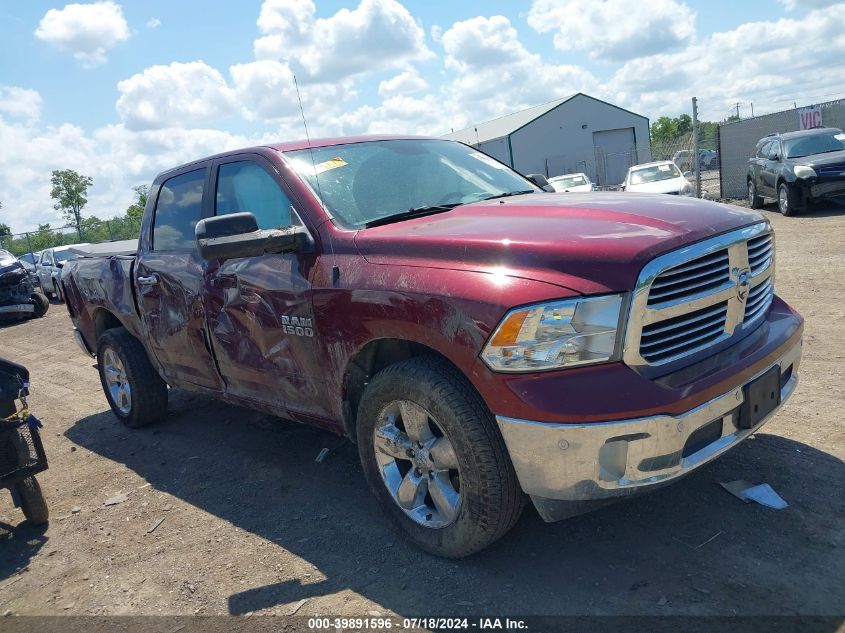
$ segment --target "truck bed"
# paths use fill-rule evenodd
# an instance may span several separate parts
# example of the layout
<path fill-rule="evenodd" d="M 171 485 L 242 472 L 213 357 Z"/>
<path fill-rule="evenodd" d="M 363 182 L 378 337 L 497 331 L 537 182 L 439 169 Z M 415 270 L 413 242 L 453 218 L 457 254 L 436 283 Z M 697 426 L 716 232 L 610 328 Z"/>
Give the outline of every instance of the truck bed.
<path fill-rule="evenodd" d="M 110 251 L 98 256 L 86 247 L 86 255 L 67 263 L 62 270 L 62 282 L 68 311 L 73 315 L 79 315 L 78 328 L 89 351 L 95 352 L 97 339 L 105 318 L 116 319 L 132 334 L 142 340 L 144 336 L 133 290 L 135 257 L 130 248 L 121 248 L 118 243 L 112 243 Z M 129 240 L 136 247 L 138 240 Z M 106 247 L 110 244 L 92 245 Z"/>

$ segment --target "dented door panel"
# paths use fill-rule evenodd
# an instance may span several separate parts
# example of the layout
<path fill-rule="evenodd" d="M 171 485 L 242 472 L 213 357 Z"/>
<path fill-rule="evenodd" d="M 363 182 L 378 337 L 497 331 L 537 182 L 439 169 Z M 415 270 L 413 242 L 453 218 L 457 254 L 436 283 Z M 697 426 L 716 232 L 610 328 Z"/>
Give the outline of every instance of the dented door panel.
<path fill-rule="evenodd" d="M 324 377 L 318 363 L 319 327 L 314 322 L 308 274 L 312 259 L 307 255 L 281 254 L 209 263 L 205 279 L 204 296 L 210 336 L 218 364 L 229 394 L 272 404 L 275 408 L 322 417 L 326 416 Z"/>

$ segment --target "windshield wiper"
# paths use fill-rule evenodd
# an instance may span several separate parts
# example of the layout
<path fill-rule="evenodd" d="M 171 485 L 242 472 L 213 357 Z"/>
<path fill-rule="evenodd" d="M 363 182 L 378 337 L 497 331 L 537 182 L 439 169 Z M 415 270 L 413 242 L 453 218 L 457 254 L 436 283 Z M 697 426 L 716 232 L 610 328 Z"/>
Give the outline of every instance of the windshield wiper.
<path fill-rule="evenodd" d="M 512 196 L 536 193 L 536 190 L 523 190 L 517 191 L 507 192 L 500 194 L 482 198 L 478 201 L 490 200 L 508 197 Z"/>
<path fill-rule="evenodd" d="M 402 212 L 374 219 L 364 223 L 364 227 L 369 228 L 388 224 L 412 218 L 426 216 L 448 211 L 462 204 L 461 202 L 438 205 L 425 205 L 412 208 Z"/>

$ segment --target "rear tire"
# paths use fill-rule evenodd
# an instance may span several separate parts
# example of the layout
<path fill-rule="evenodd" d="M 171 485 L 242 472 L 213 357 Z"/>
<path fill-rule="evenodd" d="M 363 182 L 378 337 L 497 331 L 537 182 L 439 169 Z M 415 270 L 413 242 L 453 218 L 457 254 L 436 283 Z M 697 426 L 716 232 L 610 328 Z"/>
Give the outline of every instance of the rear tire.
<path fill-rule="evenodd" d="M 98 368 L 103 389 L 110 407 L 117 418 L 129 428 L 139 428 L 157 421 L 166 414 L 168 397 L 167 386 L 150 362 L 145 349 L 141 343 L 122 327 L 108 330 L 99 338 L 97 354 Z"/>
<path fill-rule="evenodd" d="M 31 298 L 35 307 L 34 313 L 34 317 L 39 318 L 45 316 L 49 308 L 50 304 L 49 300 L 43 293 L 35 291 L 31 296 Z"/>
<path fill-rule="evenodd" d="M 19 497 L 21 510 L 28 521 L 31 525 L 36 526 L 42 525 L 47 523 L 49 519 L 49 509 L 40 487 L 34 476 L 30 476 L 15 484 L 15 491 Z"/>
<path fill-rule="evenodd" d="M 505 445 L 494 419 L 481 398 L 466 378 L 445 361 L 434 357 L 417 357 L 388 366 L 371 380 L 362 397 L 357 414 L 357 437 L 363 470 L 370 488 L 384 511 L 407 538 L 422 549 L 438 556 L 460 558 L 480 551 L 506 534 L 520 517 L 524 499 Z M 408 486 L 404 495 L 398 481 Z M 445 445 L 449 452 L 437 451 Z"/>
<path fill-rule="evenodd" d="M 751 209 L 758 209 L 762 207 L 764 202 L 763 198 L 757 194 L 757 189 L 755 184 L 753 180 L 749 179 L 747 185 L 748 183 L 748 197 L 749 205 Z"/>

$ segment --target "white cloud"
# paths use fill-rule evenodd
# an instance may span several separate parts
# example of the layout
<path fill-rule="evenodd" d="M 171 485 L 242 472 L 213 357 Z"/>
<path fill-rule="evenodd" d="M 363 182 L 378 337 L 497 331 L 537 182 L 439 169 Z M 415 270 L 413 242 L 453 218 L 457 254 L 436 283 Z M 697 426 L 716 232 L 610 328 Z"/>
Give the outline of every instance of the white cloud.
<path fill-rule="evenodd" d="M 0 85 L 0 114 L 4 114 L 11 117 L 30 120 L 37 120 L 40 116 L 42 101 L 40 94 L 35 90 L 23 88 L 15 86 L 6 86 Z"/>
<path fill-rule="evenodd" d="M 272 59 L 288 62 L 301 80 L 328 82 L 358 74 L 370 73 L 403 66 L 410 61 L 429 58 L 433 55 L 426 46 L 424 32 L 404 6 L 395 0 L 364 0 L 353 10 L 344 8 L 328 18 L 316 18 L 314 4 L 309 0 L 265 0 L 257 23 L 263 36 L 254 42 L 255 54 L 258 59 Z"/>
<path fill-rule="evenodd" d="M 92 67 L 103 63 L 107 60 L 106 52 L 120 42 L 130 37 L 129 29 L 120 6 L 110 1 L 88 4 L 69 4 L 61 9 L 51 9 L 43 16 L 35 33 L 36 37 L 53 45 L 65 52 L 69 52 L 86 67 Z"/>
<path fill-rule="evenodd" d="M 156 17 L 151 17 L 145 24 L 145 26 L 150 29 L 154 29 L 160 26 L 161 25 L 161 21 L 160 19 Z"/>
<path fill-rule="evenodd" d="M 622 61 L 635 57 L 655 54 L 679 48 L 691 42 L 695 35 L 695 14 L 690 8 L 673 0 L 651 0 L 647 2 L 631 2 L 627 0 L 606 0 L 599 2 L 584 2 L 580 0 L 534 0 L 527 18 L 529 25 L 540 33 L 554 32 L 554 46 L 562 51 L 575 50 L 585 50 L 592 58 Z"/>
<path fill-rule="evenodd" d="M 797 8 L 802 7 L 813 9 L 823 8 L 837 4 L 841 2 L 841 0 L 778 0 L 778 2 L 786 8 L 786 10 L 791 11 Z"/>
<path fill-rule="evenodd" d="M 399 95 L 408 95 L 428 89 L 429 85 L 413 68 L 402 72 L 389 79 L 380 82 L 378 89 L 378 93 L 381 97 L 386 98 Z"/>
<path fill-rule="evenodd" d="M 118 83 L 119 97 L 116 104 L 117 111 L 121 118 L 130 129 L 140 130 L 170 127 L 193 127 L 206 122 L 218 120 L 234 113 L 238 107 L 235 94 L 219 71 L 201 61 L 185 63 L 174 62 L 166 66 L 160 65 L 153 66 Z"/>
<path fill-rule="evenodd" d="M 445 88 L 449 102 L 455 106 L 455 111 L 448 121 L 444 120 L 443 130 L 461 127 L 460 119 L 480 121 L 578 92 L 586 92 L 600 97 L 606 91 L 591 73 L 579 66 L 546 64 L 538 54 L 529 52 L 520 41 L 516 30 L 507 18 L 500 16 L 478 17 L 456 23 L 442 34 L 442 42 L 446 55 L 444 62 L 446 68 L 456 73 Z"/>
<path fill-rule="evenodd" d="M 725 118 L 733 104 L 754 102 L 757 113 L 787 108 L 793 101 L 810 102 L 816 95 L 841 92 L 845 77 L 845 5 L 811 12 L 802 18 L 746 23 L 730 31 L 715 33 L 681 52 L 634 59 L 621 66 L 609 81 L 616 100 L 654 119 L 661 114 L 674 114 L 689 109 L 690 98 L 697 95 L 702 118 L 717 120 Z"/>

